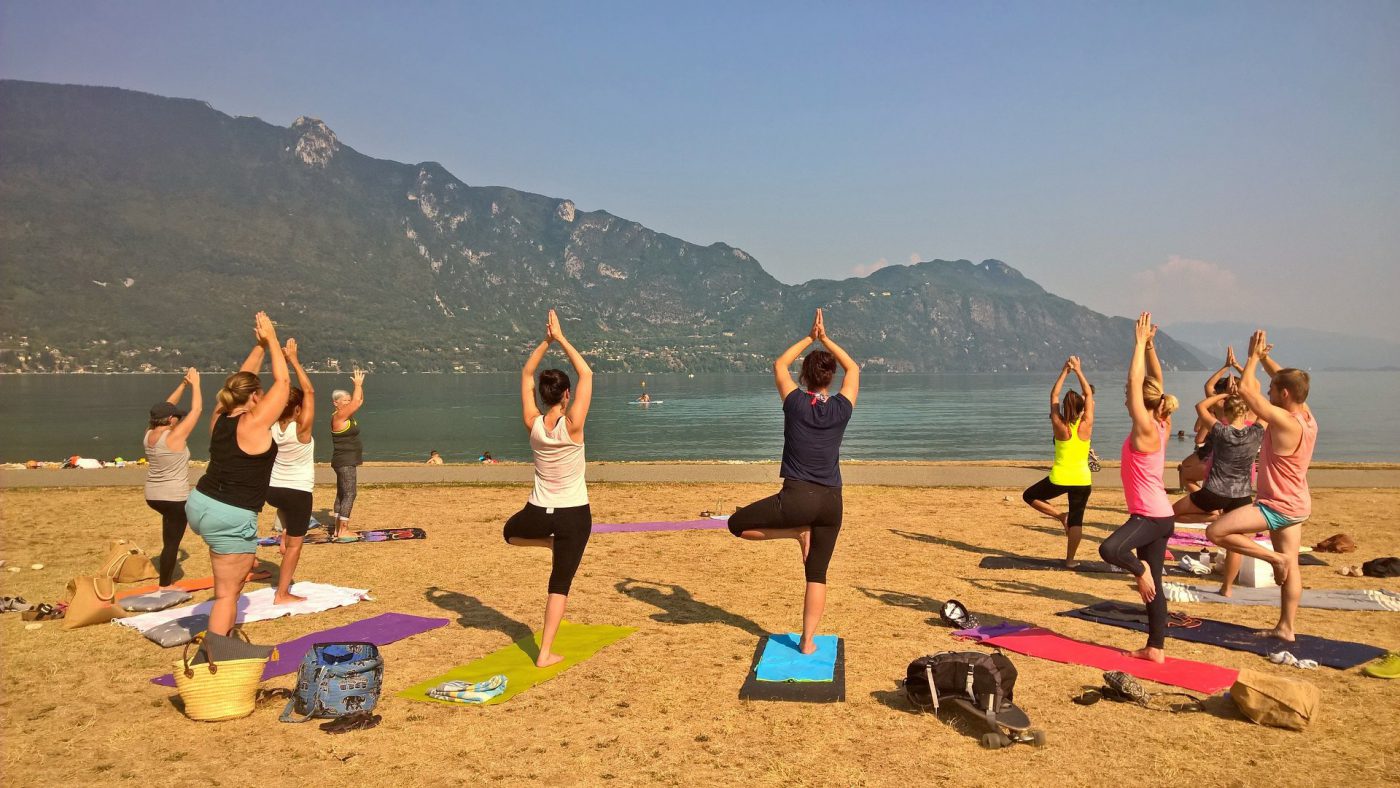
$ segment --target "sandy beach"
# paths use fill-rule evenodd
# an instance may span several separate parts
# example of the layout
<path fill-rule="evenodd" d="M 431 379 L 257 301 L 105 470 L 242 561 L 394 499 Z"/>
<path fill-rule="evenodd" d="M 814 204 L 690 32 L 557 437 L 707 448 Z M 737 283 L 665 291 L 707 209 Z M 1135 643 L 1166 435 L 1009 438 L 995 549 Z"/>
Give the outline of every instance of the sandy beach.
<path fill-rule="evenodd" d="M 15 613 L 0 618 L 3 635 L 3 771 L 11 785 L 305 784 L 314 775 L 323 781 L 441 785 L 503 781 L 567 785 L 900 785 L 923 784 L 1035 785 L 1121 781 L 1131 760 L 1147 785 L 1386 785 L 1400 780 L 1400 759 L 1393 747 L 1400 683 L 1327 668 L 1309 672 L 1276 666 L 1252 654 L 1168 640 L 1169 655 L 1311 681 L 1323 692 L 1321 717 L 1302 734 L 1253 725 L 1218 698 L 1202 713 L 1170 715 L 1121 704 L 1074 705 L 1069 698 L 1100 682 L 1098 670 L 1010 654 L 1020 672 L 1015 698 L 1049 735 L 1049 747 L 988 753 L 955 726 L 912 711 L 895 686 L 910 659 L 959 646 L 936 617 L 941 600 L 957 597 L 987 622 L 1007 618 L 1046 626 L 1073 637 L 1122 648 L 1138 648 L 1143 635 L 1053 615 L 1098 600 L 1137 600 L 1122 577 L 977 569 L 987 554 L 1061 555 L 1059 527 L 1029 511 L 999 473 L 1040 473 L 1009 463 L 981 476 L 981 486 L 884 486 L 859 479 L 861 465 L 849 467 L 845 523 L 830 571 L 830 599 L 823 629 L 847 639 L 847 702 L 837 705 L 742 702 L 736 699 L 759 636 L 798 626 L 802 574 L 795 543 L 743 543 L 724 531 L 596 534 L 574 585 L 568 618 L 576 622 L 638 626 L 637 632 L 549 682 L 494 708 L 452 708 L 397 699 L 392 693 L 505 646 L 539 625 L 549 558 L 544 551 L 508 547 L 500 526 L 528 495 L 523 484 L 363 484 L 355 512 L 356 528 L 421 526 L 430 533 L 424 542 L 306 546 L 298 578 L 371 589 L 374 601 L 317 614 L 249 624 L 253 641 L 272 644 L 389 611 L 450 618 L 449 625 L 382 648 L 387 665 L 379 728 L 340 736 L 277 721 L 281 703 L 265 705 L 248 718 L 218 724 L 191 723 L 170 702 L 174 691 L 148 683 L 180 657 L 121 627 L 102 625 L 66 632 L 54 621 L 30 632 Z M 11 480 L 24 473 L 67 477 L 79 472 L 5 472 L 3 558 L 21 572 L 0 572 L 2 594 L 55 602 L 70 577 L 92 572 L 109 538 L 121 536 L 159 551 L 159 521 L 133 486 L 62 489 L 17 489 Z M 1361 550 L 1301 570 L 1309 588 L 1392 588 L 1396 581 L 1338 576 L 1338 566 L 1400 551 L 1400 490 L 1379 482 L 1371 487 L 1318 489 L 1304 544 L 1345 531 Z M 767 483 L 605 482 L 590 468 L 595 523 L 693 518 L 704 509 L 728 510 L 778 489 Z M 1400 649 L 1400 613 L 1302 610 L 1301 631 Z M 1090 500 L 1081 557 L 1093 557 L 1098 543 L 1126 517 L 1121 494 L 1106 487 Z M 1272 624 L 1276 609 L 1199 604 L 1171 605 L 1182 612 L 1261 627 Z M 208 575 L 208 556 L 198 536 L 188 534 L 184 574 Z M 325 509 L 334 490 L 317 487 L 317 511 Z M 275 565 L 276 548 L 263 548 L 260 556 Z M 271 531 L 272 514 L 263 512 L 261 531 Z M 292 686 L 290 675 L 267 685 Z"/>

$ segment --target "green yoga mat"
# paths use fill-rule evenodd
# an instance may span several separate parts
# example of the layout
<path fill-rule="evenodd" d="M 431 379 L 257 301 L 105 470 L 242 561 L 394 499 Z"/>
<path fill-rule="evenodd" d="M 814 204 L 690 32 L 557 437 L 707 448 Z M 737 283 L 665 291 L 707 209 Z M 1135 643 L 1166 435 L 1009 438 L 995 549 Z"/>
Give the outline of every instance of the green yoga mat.
<path fill-rule="evenodd" d="M 565 656 L 562 662 L 545 669 L 536 668 L 533 661 L 538 652 L 539 634 L 526 638 L 475 661 L 452 669 L 446 673 L 415 685 L 397 693 L 398 697 L 453 706 L 490 705 L 501 703 L 522 692 L 559 674 L 636 631 L 635 627 L 603 625 L 582 625 L 563 622 L 555 638 L 554 652 Z M 503 673 L 509 681 L 503 693 L 481 704 L 466 704 L 434 699 L 426 695 L 429 690 L 447 681 L 478 682 Z"/>

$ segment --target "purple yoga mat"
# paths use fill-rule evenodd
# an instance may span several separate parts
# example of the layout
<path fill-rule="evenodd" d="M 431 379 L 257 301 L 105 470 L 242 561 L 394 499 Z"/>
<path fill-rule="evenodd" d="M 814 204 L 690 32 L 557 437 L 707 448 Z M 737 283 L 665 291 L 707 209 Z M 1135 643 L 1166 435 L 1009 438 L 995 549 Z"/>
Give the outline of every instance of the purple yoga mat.
<path fill-rule="evenodd" d="M 723 529 L 728 529 L 727 521 L 707 518 L 688 521 L 669 521 L 611 524 L 593 524 L 591 533 L 642 532 Z"/>
<path fill-rule="evenodd" d="M 369 642 L 381 646 L 446 625 L 450 620 L 446 618 L 431 618 L 395 613 L 385 613 L 377 616 L 361 620 L 348 625 L 318 632 L 277 645 L 279 659 L 269 661 L 264 669 L 262 680 L 295 672 L 304 656 L 315 643 L 338 642 Z M 176 686 L 172 673 L 150 680 L 156 684 L 169 687 Z"/>

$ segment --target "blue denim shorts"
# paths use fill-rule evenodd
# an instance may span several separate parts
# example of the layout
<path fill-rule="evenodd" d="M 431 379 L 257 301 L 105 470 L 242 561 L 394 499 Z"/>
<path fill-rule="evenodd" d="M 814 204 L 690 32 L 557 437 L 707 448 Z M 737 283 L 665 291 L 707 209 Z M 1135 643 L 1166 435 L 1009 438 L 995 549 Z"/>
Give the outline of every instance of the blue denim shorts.
<path fill-rule="evenodd" d="M 251 554 L 256 553 L 257 513 L 216 500 L 196 489 L 191 491 L 185 507 L 190 528 L 203 539 L 215 554 Z"/>
<path fill-rule="evenodd" d="M 1280 513 L 1262 503 L 1256 503 L 1255 506 L 1259 509 L 1265 520 L 1270 531 L 1274 531 L 1281 530 L 1294 525 L 1298 525 L 1308 519 L 1307 516 L 1297 517 L 1291 517 Z"/>

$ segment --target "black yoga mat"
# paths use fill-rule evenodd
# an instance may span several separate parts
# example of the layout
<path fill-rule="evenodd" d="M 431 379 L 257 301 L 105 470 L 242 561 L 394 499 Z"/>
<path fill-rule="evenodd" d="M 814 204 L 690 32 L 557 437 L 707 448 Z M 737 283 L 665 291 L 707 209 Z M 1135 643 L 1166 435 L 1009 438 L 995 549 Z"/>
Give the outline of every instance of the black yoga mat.
<path fill-rule="evenodd" d="M 817 682 L 784 682 L 758 681 L 756 670 L 768 639 L 765 635 L 760 639 L 745 681 L 739 692 L 739 700 L 784 701 L 818 703 L 844 702 L 846 693 L 845 678 L 845 639 L 838 639 L 832 680 Z"/>
<path fill-rule="evenodd" d="M 1267 656 L 1271 653 L 1287 650 L 1299 660 L 1310 659 L 1328 667 L 1347 669 L 1370 661 L 1386 654 L 1385 649 L 1365 644 L 1301 634 L 1291 643 L 1259 635 L 1255 629 L 1211 619 L 1199 619 L 1200 627 L 1168 626 L 1167 637 Z M 1142 606 L 1110 601 L 1105 601 L 1086 607 L 1056 614 L 1143 632 L 1148 630 L 1146 612 Z"/>
<path fill-rule="evenodd" d="M 1007 556 L 994 555 L 984 557 L 979 563 L 978 568 L 1004 570 L 1011 569 L 1061 571 L 1069 571 L 1086 574 L 1116 574 L 1127 576 L 1126 572 L 1116 570 L 1104 561 L 1082 561 L 1073 569 L 1067 569 L 1063 564 L 1063 559 L 1026 556 Z M 1185 577 L 1199 577 L 1181 568 L 1175 562 L 1168 562 L 1164 567 L 1164 574 Z M 1299 565 L 1326 565 L 1326 563 L 1309 554 L 1299 554 Z M 1193 552 L 1174 552 L 1178 559 L 1182 555 L 1197 555 Z"/>

